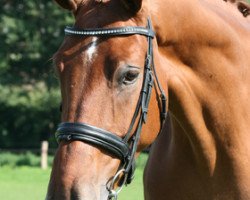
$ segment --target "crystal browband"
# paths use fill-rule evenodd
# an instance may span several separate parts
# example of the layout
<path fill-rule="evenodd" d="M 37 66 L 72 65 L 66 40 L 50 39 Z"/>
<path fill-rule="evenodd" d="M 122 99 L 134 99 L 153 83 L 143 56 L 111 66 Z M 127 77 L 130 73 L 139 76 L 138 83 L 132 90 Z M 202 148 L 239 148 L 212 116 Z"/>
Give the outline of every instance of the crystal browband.
<path fill-rule="evenodd" d="M 64 29 L 66 35 L 71 35 L 88 36 L 112 36 L 123 35 L 127 35 L 138 34 L 146 36 L 151 37 L 153 38 L 155 34 L 154 33 L 153 31 L 143 27 L 139 27 L 127 26 L 129 27 L 111 28 L 104 28 L 86 29 L 77 29 L 73 27 L 66 27 L 65 30 Z"/>

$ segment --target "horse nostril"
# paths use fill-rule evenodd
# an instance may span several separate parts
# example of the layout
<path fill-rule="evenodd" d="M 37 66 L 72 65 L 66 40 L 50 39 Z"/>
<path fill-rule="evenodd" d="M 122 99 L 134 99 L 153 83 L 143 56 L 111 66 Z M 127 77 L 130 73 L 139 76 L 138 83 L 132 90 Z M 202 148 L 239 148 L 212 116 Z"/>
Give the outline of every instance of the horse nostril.
<path fill-rule="evenodd" d="M 82 185 L 78 185 L 77 187 L 71 189 L 70 193 L 70 200 L 108 200 L 108 197 L 109 193 L 107 189 L 106 190 L 106 185 L 99 187 L 92 186 L 91 184 L 86 186 Z"/>
<path fill-rule="evenodd" d="M 70 200 L 99 200 L 99 198 L 97 194 L 96 193 L 96 189 L 93 187 L 89 185 L 85 186 L 80 184 L 81 185 L 76 185 L 71 189 Z"/>
<path fill-rule="evenodd" d="M 78 188 L 74 187 L 73 187 L 70 192 L 70 200 L 85 200 L 86 199 L 87 200 L 87 198 L 84 198 L 84 197 L 81 193 Z"/>
<path fill-rule="evenodd" d="M 74 189 L 73 191 L 72 189 L 71 194 L 70 200 L 84 200 L 80 198 L 79 193 L 77 193 Z"/>

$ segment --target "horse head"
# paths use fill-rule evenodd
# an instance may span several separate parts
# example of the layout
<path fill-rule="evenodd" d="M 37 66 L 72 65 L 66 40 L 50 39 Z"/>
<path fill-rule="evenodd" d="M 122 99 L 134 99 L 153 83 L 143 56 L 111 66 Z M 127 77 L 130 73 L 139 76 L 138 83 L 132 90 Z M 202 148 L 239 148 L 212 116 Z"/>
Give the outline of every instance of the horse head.
<path fill-rule="evenodd" d="M 54 162 L 47 196 L 47 200 L 58 199 L 62 200 L 77 199 L 107 199 L 115 196 L 117 187 L 130 182 L 133 171 L 134 157 L 144 148 L 154 141 L 161 129 L 166 112 L 165 102 L 166 98 L 163 91 L 167 85 L 163 83 L 164 71 L 158 59 L 154 63 L 153 56 L 157 58 L 157 45 L 152 28 L 146 3 L 141 0 L 121 0 L 117 1 L 107 0 L 57 0 L 58 4 L 74 13 L 75 19 L 74 27 L 64 29 L 67 35 L 63 43 L 54 56 L 55 67 L 60 81 L 62 100 L 62 122 L 59 126 L 56 135 L 59 145 Z"/>

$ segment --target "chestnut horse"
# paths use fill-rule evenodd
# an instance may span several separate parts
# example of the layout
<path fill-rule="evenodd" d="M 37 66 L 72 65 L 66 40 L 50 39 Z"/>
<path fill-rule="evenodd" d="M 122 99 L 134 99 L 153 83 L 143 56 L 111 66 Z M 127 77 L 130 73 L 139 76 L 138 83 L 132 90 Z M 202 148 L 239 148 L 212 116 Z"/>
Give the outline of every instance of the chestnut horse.
<path fill-rule="evenodd" d="M 201 0 L 56 0 L 58 4 L 74 13 L 75 19 L 74 27 L 64 29 L 67 35 L 61 47 L 54 56 L 55 67 L 60 80 L 62 97 L 62 122 L 59 126 L 56 135 L 59 142 L 59 147 L 56 153 L 46 200 L 98 200 L 115 199 L 121 184 L 130 182 L 133 170 L 133 157 L 138 155 L 141 150 L 154 142 L 144 174 L 144 195 L 146 200 L 250 200 L 250 194 L 250 81 L 250 27 L 249 6 L 245 1 Z M 165 120 L 165 98 L 166 93 L 168 116 Z"/>

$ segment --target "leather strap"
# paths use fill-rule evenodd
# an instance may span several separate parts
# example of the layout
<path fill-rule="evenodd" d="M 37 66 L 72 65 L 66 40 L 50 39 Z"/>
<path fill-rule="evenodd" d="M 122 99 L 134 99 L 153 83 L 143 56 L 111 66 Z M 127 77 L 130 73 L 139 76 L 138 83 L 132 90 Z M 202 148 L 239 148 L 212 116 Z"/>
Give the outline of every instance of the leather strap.
<path fill-rule="evenodd" d="M 58 142 L 62 141 L 62 140 L 66 141 L 77 140 L 86 142 L 102 148 L 106 150 L 111 154 L 120 159 L 124 161 L 127 157 L 129 152 L 129 148 L 128 144 L 124 142 L 121 138 L 112 133 L 97 127 L 82 123 L 73 123 L 66 122 L 59 124 L 58 128 L 56 132 L 56 138 Z"/>
<path fill-rule="evenodd" d="M 148 29 L 143 27 L 139 27 L 127 26 L 126 27 L 122 27 L 106 28 L 100 28 L 88 29 L 90 28 L 84 29 L 77 29 L 73 27 L 66 27 L 65 30 L 64 29 L 66 35 L 70 35 L 87 36 L 113 36 L 126 35 L 130 35 L 137 34 L 142 35 L 153 38 L 155 34 L 152 29 Z"/>

